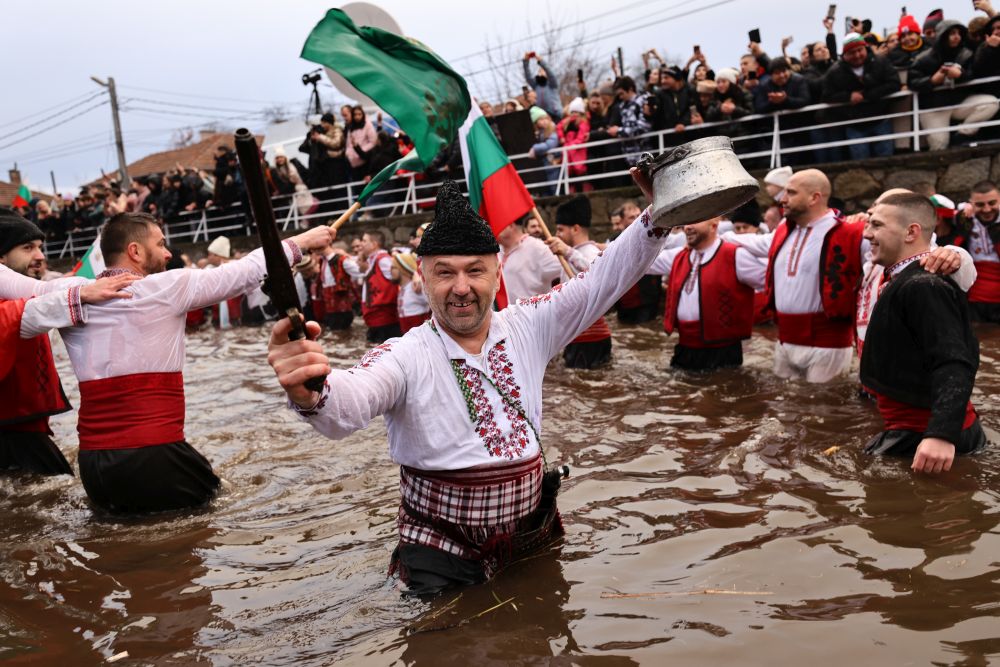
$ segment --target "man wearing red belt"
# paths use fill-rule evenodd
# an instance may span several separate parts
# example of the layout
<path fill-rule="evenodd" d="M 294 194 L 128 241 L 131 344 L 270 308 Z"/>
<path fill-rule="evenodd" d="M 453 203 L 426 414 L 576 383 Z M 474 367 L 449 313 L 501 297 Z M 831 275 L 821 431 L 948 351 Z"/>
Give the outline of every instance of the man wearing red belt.
<path fill-rule="evenodd" d="M 122 213 L 111 218 L 101 229 L 101 248 L 107 267 L 100 277 L 134 275 L 136 280 L 127 289 L 132 298 L 89 306 L 87 327 L 60 329 L 80 385 L 81 403 L 78 423 L 80 476 L 88 495 L 95 506 L 115 513 L 141 513 L 187 508 L 203 504 L 215 495 L 220 482 L 207 459 L 186 442 L 184 431 L 185 412 L 183 376 L 186 313 L 246 293 L 260 282 L 266 271 L 263 253 L 259 249 L 210 271 L 186 269 L 164 270 L 170 255 L 155 217 L 138 213 Z M 329 241 L 331 230 L 323 225 L 285 241 L 285 254 L 291 265 L 301 260 L 301 248 L 323 247 Z M 29 285 L 22 297 L 34 293 Z"/>
<path fill-rule="evenodd" d="M 53 328 L 81 326 L 86 322 L 88 307 L 83 304 L 129 295 L 118 291 L 134 279 L 125 277 L 106 279 L 93 283 L 86 281 L 60 280 L 61 288 L 39 297 L 27 299 L 0 300 L 0 471 L 19 471 L 46 475 L 73 474 L 69 464 L 52 439 L 48 421 L 50 416 L 69 411 L 71 407 L 64 393 L 54 363 L 47 331 Z M 29 282 L 28 273 L 45 259 L 41 251 L 44 234 L 37 226 L 8 209 L 0 209 L 0 264 Z M 5 271 L 3 277 L 5 281 L 14 277 Z"/>
<path fill-rule="evenodd" d="M 600 248 L 590 239 L 589 230 L 591 223 L 591 207 L 589 199 L 584 195 L 578 195 L 556 209 L 556 236 L 545 241 L 554 254 L 564 256 L 575 272 L 585 273 L 600 253 Z M 612 346 L 611 332 L 605 317 L 601 316 L 585 331 L 567 345 L 562 354 L 567 368 L 595 369 L 610 362 Z M 562 271 L 560 282 L 564 283 L 569 279 Z"/>
<path fill-rule="evenodd" d="M 949 470 L 956 454 L 972 453 L 986 445 L 986 438 L 970 399 L 979 362 L 979 345 L 971 329 L 965 295 L 951 279 L 924 271 L 919 261 L 930 254 L 930 243 L 936 220 L 934 207 L 927 198 L 910 193 L 886 196 L 874 210 L 865 229 L 865 237 L 871 242 L 872 260 L 884 268 L 881 293 L 871 315 L 861 362 L 861 382 L 875 394 L 885 424 L 884 431 L 869 442 L 865 451 L 875 454 L 889 454 L 911 457 L 914 472 L 939 473 Z"/>
<path fill-rule="evenodd" d="M 776 311 L 779 338 L 775 348 L 774 371 L 781 378 L 800 378 L 812 382 L 825 382 L 848 373 L 852 356 L 853 332 L 857 290 L 868 247 L 862 236 L 864 224 L 845 222 L 828 204 L 831 191 L 829 180 L 822 172 L 811 168 L 792 175 L 780 200 L 786 216 L 773 233 L 765 235 L 727 235 L 725 239 L 741 244 L 759 257 L 765 252 L 768 258 L 767 283 L 770 304 Z"/>
<path fill-rule="evenodd" d="M 664 327 L 668 335 L 678 330 L 679 341 L 674 350 L 670 366 L 684 370 L 703 371 L 743 365 L 742 341 L 751 338 L 754 315 L 754 290 L 764 287 L 765 266 L 746 249 L 720 239 L 718 235 L 720 217 L 683 227 L 687 242 L 686 247 L 663 250 L 650 268 L 648 273 L 667 276 L 668 285 Z"/>

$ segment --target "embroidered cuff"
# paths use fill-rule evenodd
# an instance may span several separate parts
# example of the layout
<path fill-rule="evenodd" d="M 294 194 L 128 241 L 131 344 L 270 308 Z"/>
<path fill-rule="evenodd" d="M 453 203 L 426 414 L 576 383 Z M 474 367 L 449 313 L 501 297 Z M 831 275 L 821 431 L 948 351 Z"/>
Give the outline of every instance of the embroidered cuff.
<path fill-rule="evenodd" d="M 656 226 L 652 223 L 651 214 L 652 205 L 649 205 L 640 215 L 638 220 L 646 230 L 648 237 L 653 238 L 660 239 L 669 233 L 669 228 Z"/>
<path fill-rule="evenodd" d="M 298 245 L 294 241 L 290 240 L 286 240 L 282 241 L 287 245 L 292 254 L 292 258 L 290 264 L 294 265 L 300 262 L 303 256 L 302 252 Z"/>
<path fill-rule="evenodd" d="M 86 319 L 80 293 L 82 286 L 78 286 L 70 287 L 67 291 L 67 303 L 69 311 L 70 319 L 72 326 L 77 326 L 86 322 Z"/>
<path fill-rule="evenodd" d="M 325 406 L 329 398 L 329 392 L 330 388 L 328 380 L 325 382 L 318 399 L 314 405 L 308 408 L 304 408 L 296 404 L 289 399 L 288 406 L 301 417 L 308 418 L 316 416 Z"/>

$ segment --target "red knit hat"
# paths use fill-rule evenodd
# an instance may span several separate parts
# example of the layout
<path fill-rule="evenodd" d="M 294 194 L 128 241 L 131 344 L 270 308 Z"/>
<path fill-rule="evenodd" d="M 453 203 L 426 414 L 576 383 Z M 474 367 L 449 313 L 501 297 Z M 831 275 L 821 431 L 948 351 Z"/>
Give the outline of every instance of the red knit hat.
<path fill-rule="evenodd" d="M 901 17 L 898 27 L 898 33 L 900 37 L 909 32 L 913 32 L 918 34 L 923 33 L 919 25 L 913 16 L 908 14 Z"/>

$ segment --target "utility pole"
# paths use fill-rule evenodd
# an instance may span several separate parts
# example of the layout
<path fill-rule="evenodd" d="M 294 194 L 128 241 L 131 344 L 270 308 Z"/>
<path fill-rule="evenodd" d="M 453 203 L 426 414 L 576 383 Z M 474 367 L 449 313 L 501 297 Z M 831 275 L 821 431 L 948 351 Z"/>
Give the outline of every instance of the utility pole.
<path fill-rule="evenodd" d="M 89 77 L 99 85 L 108 89 L 111 104 L 117 151 L 121 181 L 120 186 L 122 191 L 126 191 L 130 184 L 130 180 L 127 171 L 122 134 L 120 123 L 118 102 L 116 92 L 114 77 L 108 77 L 108 81 L 105 82 L 94 76 Z"/>

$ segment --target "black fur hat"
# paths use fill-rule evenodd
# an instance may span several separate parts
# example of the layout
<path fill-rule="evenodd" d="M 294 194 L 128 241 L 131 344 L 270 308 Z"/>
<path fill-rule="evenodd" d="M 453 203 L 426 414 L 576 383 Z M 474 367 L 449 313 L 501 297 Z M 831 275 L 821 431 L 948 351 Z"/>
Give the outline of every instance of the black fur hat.
<path fill-rule="evenodd" d="M 582 227 L 591 227 L 591 205 L 589 199 L 584 195 L 578 195 L 557 207 L 556 216 L 556 224 L 567 226 L 579 225 Z"/>
<path fill-rule="evenodd" d="M 434 220 L 426 230 L 416 251 L 419 256 L 444 255 L 478 255 L 495 254 L 499 252 L 499 246 L 490 227 L 484 219 L 472 209 L 468 201 L 454 181 L 446 180 L 439 189 L 436 202 Z"/>

